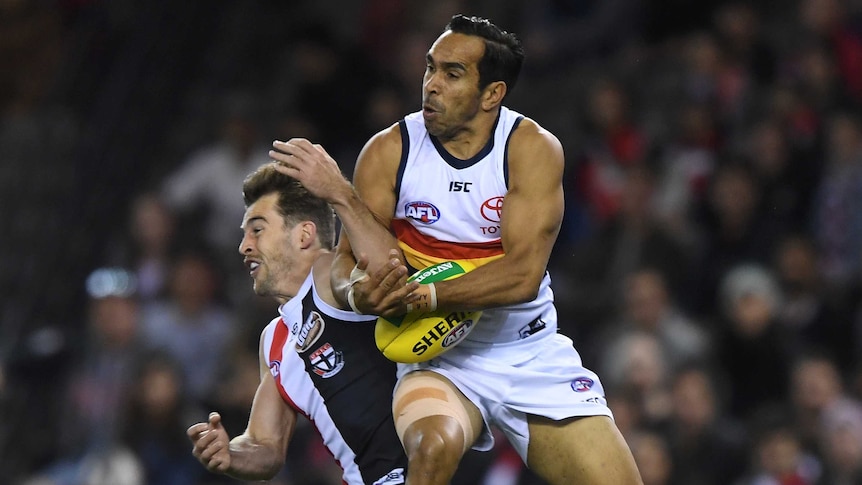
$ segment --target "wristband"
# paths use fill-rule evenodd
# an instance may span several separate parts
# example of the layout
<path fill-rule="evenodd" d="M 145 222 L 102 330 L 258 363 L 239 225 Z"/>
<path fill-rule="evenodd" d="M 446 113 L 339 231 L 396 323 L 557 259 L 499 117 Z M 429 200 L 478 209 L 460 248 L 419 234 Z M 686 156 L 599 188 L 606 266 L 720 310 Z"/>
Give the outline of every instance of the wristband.
<path fill-rule="evenodd" d="M 360 315 L 364 314 L 356 306 L 354 296 L 354 287 L 351 285 L 348 291 L 347 296 L 348 303 L 353 312 Z"/>
<path fill-rule="evenodd" d="M 367 272 L 358 268 L 358 263 L 351 271 L 349 278 L 349 284 L 351 287 L 359 281 L 363 279 L 367 276 Z"/>
<path fill-rule="evenodd" d="M 427 300 L 424 295 L 420 295 L 420 299 L 414 304 L 407 304 L 408 313 L 413 311 L 432 312 L 437 309 L 437 297 L 436 288 L 433 282 L 431 283 L 421 285 L 420 288 L 424 287 L 428 289 L 428 295 Z"/>

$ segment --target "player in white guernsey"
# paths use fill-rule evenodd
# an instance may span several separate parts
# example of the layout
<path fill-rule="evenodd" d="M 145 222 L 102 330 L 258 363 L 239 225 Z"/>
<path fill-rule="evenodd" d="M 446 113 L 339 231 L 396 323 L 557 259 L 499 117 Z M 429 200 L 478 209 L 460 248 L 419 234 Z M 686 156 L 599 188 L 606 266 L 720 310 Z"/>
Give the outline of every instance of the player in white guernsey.
<path fill-rule="evenodd" d="M 242 435 L 230 440 L 218 413 L 211 413 L 207 422 L 194 424 L 186 432 L 194 444 L 193 453 L 210 471 L 227 474 L 243 480 L 269 480 L 283 467 L 288 445 L 299 415 L 305 415 L 319 431 L 325 445 L 342 469 L 343 483 L 350 485 L 393 485 L 405 483 L 407 460 L 395 429 L 389 404 L 396 379 L 395 364 L 385 359 L 375 346 L 373 334 L 376 318 L 359 315 L 342 307 L 333 296 L 330 279 L 335 230 L 334 213 L 326 201 L 309 194 L 298 181 L 278 172 L 270 163 L 261 167 L 244 180 L 243 192 L 247 208 L 242 225 L 244 236 L 239 248 L 252 277 L 256 294 L 272 297 L 280 303 L 279 316 L 262 331 L 260 349 L 260 383 L 252 405 L 248 427 Z"/>
<path fill-rule="evenodd" d="M 276 141 L 269 156 L 282 163 L 278 170 L 298 178 L 310 191 L 330 201 L 344 225 L 333 270 L 333 287 L 338 298 L 348 301 L 358 312 L 390 316 L 407 313 L 408 308 L 462 310 L 483 310 L 482 318 L 465 340 L 439 357 L 419 364 L 399 365 L 399 381 L 392 403 L 397 429 L 409 458 L 409 485 L 449 483 L 466 449 L 488 450 L 494 443 L 488 426 L 501 429 L 528 466 L 541 477 L 552 484 L 638 484 L 642 482 L 632 456 L 607 407 L 600 379 L 583 365 L 570 339 L 557 332 L 557 317 L 546 266 L 561 225 L 564 204 L 562 182 L 564 159 L 560 142 L 535 122 L 501 105 L 507 93 L 514 87 L 524 56 L 518 39 L 484 19 L 455 15 L 427 53 L 422 109 L 374 136 L 362 150 L 354 174 L 355 189 L 342 178 L 336 163 L 305 140 Z M 404 273 L 400 260 L 414 270 L 445 260 L 468 260 L 478 268 L 456 279 L 421 285 L 392 278 Z M 392 298 L 406 288 L 411 292 L 405 299 Z M 399 239 L 396 247 L 387 240 L 392 232 Z"/>

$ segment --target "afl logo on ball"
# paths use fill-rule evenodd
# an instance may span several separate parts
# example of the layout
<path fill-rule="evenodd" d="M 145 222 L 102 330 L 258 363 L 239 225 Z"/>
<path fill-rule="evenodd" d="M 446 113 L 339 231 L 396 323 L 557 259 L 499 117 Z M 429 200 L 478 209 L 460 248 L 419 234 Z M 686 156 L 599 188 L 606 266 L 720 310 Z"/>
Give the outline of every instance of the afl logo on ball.
<path fill-rule="evenodd" d="M 591 389 L 595 381 L 587 377 L 578 377 L 572 381 L 571 385 L 572 389 L 576 392 L 585 392 Z"/>
<path fill-rule="evenodd" d="M 440 213 L 437 207 L 428 202 L 422 201 L 416 201 L 405 204 L 405 215 L 406 217 L 422 223 L 430 225 L 438 221 L 440 217 Z"/>
<path fill-rule="evenodd" d="M 447 348 L 458 343 L 466 337 L 470 330 L 473 324 L 473 319 L 466 319 L 451 330 L 444 338 L 442 344 L 443 348 Z"/>

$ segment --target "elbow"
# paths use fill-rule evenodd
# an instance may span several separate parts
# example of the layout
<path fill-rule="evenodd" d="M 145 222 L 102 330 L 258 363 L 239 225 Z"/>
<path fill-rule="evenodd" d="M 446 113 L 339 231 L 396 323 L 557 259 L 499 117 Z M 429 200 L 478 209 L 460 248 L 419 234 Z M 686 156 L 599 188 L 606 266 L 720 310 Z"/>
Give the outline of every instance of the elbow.
<path fill-rule="evenodd" d="M 537 289 L 531 288 L 524 288 L 518 290 L 515 294 L 513 299 L 512 304 L 519 304 L 526 303 L 532 301 L 536 299 L 538 295 Z"/>
<path fill-rule="evenodd" d="M 512 287 L 511 304 L 517 304 L 526 303 L 534 300 L 538 297 L 542 279 L 541 276 L 537 278 L 530 275 L 525 275 L 524 277 L 518 278 L 518 283 Z"/>

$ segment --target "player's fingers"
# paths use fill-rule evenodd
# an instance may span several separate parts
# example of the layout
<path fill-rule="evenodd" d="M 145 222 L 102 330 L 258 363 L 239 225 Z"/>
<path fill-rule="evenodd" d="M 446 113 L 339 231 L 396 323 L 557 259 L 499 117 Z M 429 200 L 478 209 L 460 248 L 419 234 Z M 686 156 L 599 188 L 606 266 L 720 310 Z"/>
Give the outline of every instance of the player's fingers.
<path fill-rule="evenodd" d="M 331 158 L 328 153 L 322 145 L 318 144 L 313 144 L 313 148 L 320 153 L 325 157 L 328 159 L 332 159 Z"/>
<path fill-rule="evenodd" d="M 285 142 L 277 140 L 272 143 L 273 149 L 269 150 L 268 155 L 276 162 L 298 167 L 306 163 L 306 159 L 309 152 L 293 141 Z"/>
<path fill-rule="evenodd" d="M 186 433 L 189 438 L 193 440 L 197 440 L 200 434 L 206 432 L 208 428 L 207 423 L 197 423 L 192 425 L 188 428 Z"/>
<path fill-rule="evenodd" d="M 215 442 L 220 438 L 220 433 L 210 430 L 202 433 L 199 435 L 199 439 L 195 442 L 195 446 L 202 451 L 210 447 Z"/>
<path fill-rule="evenodd" d="M 215 457 L 209 462 L 208 467 L 209 470 L 214 472 L 221 473 L 227 471 L 228 467 L 228 462 L 223 458 L 219 456 Z"/>
<path fill-rule="evenodd" d="M 405 305 L 414 301 L 419 298 L 414 292 L 419 287 L 419 283 L 412 281 L 390 292 L 387 296 L 387 298 Z"/>
<path fill-rule="evenodd" d="M 285 150 L 297 157 L 306 158 L 310 156 L 314 156 L 319 154 L 319 152 L 310 141 L 304 138 L 292 138 L 286 142 L 282 142 Z"/>
<path fill-rule="evenodd" d="M 383 273 L 383 276 L 378 286 L 383 289 L 388 293 L 394 288 L 399 288 L 399 282 L 407 275 L 407 268 L 400 264 L 399 260 L 391 260 L 377 273 Z"/>
<path fill-rule="evenodd" d="M 277 161 L 273 164 L 276 171 L 281 173 L 295 178 L 298 173 L 300 172 L 299 168 L 286 162 Z"/>
<path fill-rule="evenodd" d="M 208 417 L 208 422 L 209 426 L 215 429 L 222 427 L 221 415 L 217 412 L 211 412 Z"/>
<path fill-rule="evenodd" d="M 223 449 L 224 449 L 225 445 L 221 440 L 217 440 L 210 444 L 210 445 L 203 449 L 200 455 L 200 459 L 206 462 L 211 462 L 214 456 L 218 453 Z"/>

